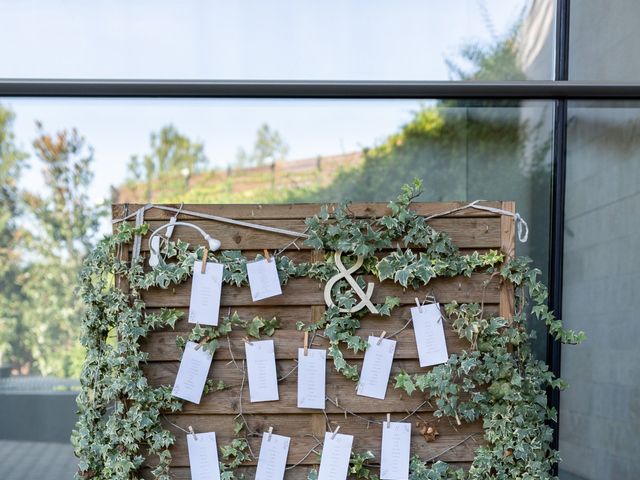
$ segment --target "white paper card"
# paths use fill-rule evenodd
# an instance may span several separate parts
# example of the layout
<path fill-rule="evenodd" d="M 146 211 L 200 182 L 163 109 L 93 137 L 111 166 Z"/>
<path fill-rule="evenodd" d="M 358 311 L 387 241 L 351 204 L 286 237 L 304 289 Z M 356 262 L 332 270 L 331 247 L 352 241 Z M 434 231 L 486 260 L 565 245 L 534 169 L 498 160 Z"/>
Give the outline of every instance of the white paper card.
<path fill-rule="evenodd" d="M 201 349 L 196 350 L 197 343 L 193 342 L 187 342 L 185 348 L 173 388 L 172 395 L 194 403 L 199 404 L 213 358 L 211 354 Z"/>
<path fill-rule="evenodd" d="M 444 331 L 444 325 L 441 316 L 441 312 L 438 304 L 423 305 L 421 308 L 415 307 L 411 308 L 411 312 L 419 359 L 420 367 L 425 367 L 445 363 L 448 361 L 448 355 Z"/>
<path fill-rule="evenodd" d="M 189 461 L 192 480 L 220 480 L 216 435 L 213 431 L 206 433 L 197 433 L 196 435 L 188 434 L 187 437 Z"/>
<path fill-rule="evenodd" d="M 245 342 L 250 398 L 250 402 L 274 401 L 279 399 L 275 356 L 273 340 Z"/>
<path fill-rule="evenodd" d="M 289 437 L 272 434 L 270 438 L 268 433 L 263 433 L 262 441 L 259 456 L 256 473 L 255 480 L 283 480 L 284 476 L 290 441 Z"/>
<path fill-rule="evenodd" d="M 268 261 L 265 259 L 246 263 L 251 293 L 253 301 L 258 301 L 267 298 L 282 294 L 281 287 L 277 271 L 275 259 Z"/>
<path fill-rule="evenodd" d="M 368 341 L 368 347 L 365 353 L 364 361 L 358 385 L 357 394 L 363 396 L 380 399 L 384 399 L 385 397 L 396 345 L 396 341 L 383 338 L 378 346 L 379 337 L 369 336 Z"/>
<path fill-rule="evenodd" d="M 327 431 L 325 434 L 318 477 L 318 480 L 346 480 L 348 474 L 348 470 L 353 440 L 353 436 L 349 435 L 338 434 L 332 439 L 333 433 Z"/>
<path fill-rule="evenodd" d="M 298 375 L 297 398 L 297 407 L 302 408 L 325 409 L 326 360 L 326 350 L 322 349 L 308 349 L 306 357 L 304 354 L 304 348 L 298 348 Z"/>
<path fill-rule="evenodd" d="M 202 273 L 202 261 L 195 261 L 192 282 L 188 322 L 216 326 L 218 325 L 221 293 L 223 276 L 223 265 L 216 262 L 207 262 L 205 273 Z"/>
<path fill-rule="evenodd" d="M 384 421 L 382 428 L 381 469 L 381 480 L 408 480 L 410 456 L 411 423 L 392 422 L 388 423 Z"/>

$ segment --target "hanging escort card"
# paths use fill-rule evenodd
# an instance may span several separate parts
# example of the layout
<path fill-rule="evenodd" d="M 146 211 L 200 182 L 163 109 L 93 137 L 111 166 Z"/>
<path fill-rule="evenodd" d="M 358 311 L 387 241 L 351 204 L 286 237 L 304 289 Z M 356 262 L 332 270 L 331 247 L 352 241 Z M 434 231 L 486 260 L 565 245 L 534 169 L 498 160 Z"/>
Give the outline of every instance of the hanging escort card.
<path fill-rule="evenodd" d="M 247 364 L 250 398 L 251 402 L 275 401 L 279 399 L 274 344 L 274 340 L 266 340 L 262 341 L 245 341 L 245 349 Z"/>
<path fill-rule="evenodd" d="M 448 362 L 448 355 L 441 312 L 438 303 L 412 307 L 411 312 L 419 359 L 420 367 L 426 367 Z"/>
<path fill-rule="evenodd" d="M 409 473 L 411 429 L 411 423 L 393 422 L 385 421 L 382 426 L 381 468 L 380 475 L 381 480 L 407 480 Z"/>
<path fill-rule="evenodd" d="M 298 348 L 298 373 L 297 396 L 297 407 L 302 408 L 325 409 L 326 360 L 326 350 L 322 349 L 307 349 L 305 354 L 305 348 Z"/>
<path fill-rule="evenodd" d="M 381 399 L 385 398 L 389 377 L 391 370 L 396 344 L 396 341 L 387 339 L 380 337 L 369 336 L 368 341 L 368 346 L 365 353 L 364 361 L 357 390 L 358 395 Z"/>
<path fill-rule="evenodd" d="M 318 480 L 346 480 L 348 473 L 349 463 L 353 440 L 353 436 L 327 432 L 325 432 L 324 443 L 322 450 L 321 461 L 318 476 Z"/>
<path fill-rule="evenodd" d="M 280 282 L 278 275 L 275 259 L 271 258 L 269 259 L 257 260 L 246 264 L 251 293 L 253 301 L 257 301 L 282 294 Z"/>
<path fill-rule="evenodd" d="M 203 349 L 196 349 L 197 343 L 189 341 L 186 344 L 172 392 L 173 396 L 189 401 L 196 404 L 199 404 L 213 358 L 211 354 Z"/>
<path fill-rule="evenodd" d="M 192 480 L 220 480 L 220 476 L 216 437 L 215 431 L 206 433 L 188 434 L 187 441 L 190 470 Z"/>
<path fill-rule="evenodd" d="M 269 432 L 263 433 L 256 473 L 255 480 L 283 480 L 284 476 L 290 441 L 289 437 L 277 435 Z"/>
<path fill-rule="evenodd" d="M 218 323 L 223 276 L 223 264 L 215 262 L 206 262 L 203 269 L 203 262 L 199 261 L 195 261 L 192 282 L 188 322 L 205 325 L 217 326 Z"/>

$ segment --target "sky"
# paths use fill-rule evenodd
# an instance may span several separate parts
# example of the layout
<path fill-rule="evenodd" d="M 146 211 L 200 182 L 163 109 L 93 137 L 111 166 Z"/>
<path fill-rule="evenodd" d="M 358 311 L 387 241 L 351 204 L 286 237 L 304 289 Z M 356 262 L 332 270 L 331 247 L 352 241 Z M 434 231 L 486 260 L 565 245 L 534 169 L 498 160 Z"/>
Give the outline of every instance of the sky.
<path fill-rule="evenodd" d="M 462 45 L 472 42 L 488 43 L 502 35 L 514 23 L 527 0 L 324 0 L 214 1 L 116 0 L 87 2 L 83 0 L 0 0 L 0 78 L 224 79 L 391 80 L 445 80 L 449 78 L 445 58 L 455 58 Z M 289 159 L 304 158 L 348 152 L 372 145 L 398 129 L 424 101 L 255 100 L 99 99 L 0 99 L 0 103 L 16 113 L 14 129 L 19 144 L 28 150 L 36 132 L 35 121 L 40 119 L 48 131 L 76 127 L 95 150 L 95 179 L 91 197 L 97 202 L 108 195 L 109 187 L 123 182 L 130 155 L 148 152 L 149 134 L 170 123 L 195 140 L 203 141 L 210 166 L 222 167 L 234 161 L 238 147 L 251 148 L 257 128 L 265 122 L 279 131 L 290 147 Z M 42 180 L 36 164 L 21 179 L 30 188 L 37 189 Z"/>

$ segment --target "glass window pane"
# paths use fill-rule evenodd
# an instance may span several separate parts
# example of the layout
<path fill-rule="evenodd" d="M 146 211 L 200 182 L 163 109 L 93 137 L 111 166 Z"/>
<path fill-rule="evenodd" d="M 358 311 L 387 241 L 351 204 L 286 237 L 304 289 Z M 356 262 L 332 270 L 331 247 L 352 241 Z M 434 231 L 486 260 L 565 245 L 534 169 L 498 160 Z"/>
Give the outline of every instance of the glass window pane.
<path fill-rule="evenodd" d="M 0 99 L 0 151 L 3 211 L 20 203 L 19 221 L 0 231 L 11 240 L 19 227 L 33 228 L 45 221 L 38 217 L 38 205 L 51 199 L 51 169 L 43 173 L 42 151 L 54 151 L 60 129 L 68 131 L 63 138 L 75 146 L 69 159 L 80 160 L 94 155 L 88 167 L 94 177 L 74 188 L 74 200 L 80 191 L 88 196 L 81 202 L 91 215 L 94 205 L 106 198 L 124 202 L 263 203 L 267 202 L 387 201 L 396 196 L 402 184 L 418 176 L 426 186 L 420 201 L 475 200 L 516 200 L 517 209 L 529 223 L 531 234 L 528 244 L 517 244 L 519 254 L 532 256 L 536 265 L 546 271 L 548 260 L 549 208 L 551 177 L 552 102 L 518 102 L 405 100 L 401 101 L 341 100 L 182 100 Z M 19 241 L 12 244 L 16 253 L 33 261 L 29 268 L 47 268 L 48 275 L 32 275 L 15 283 L 13 275 L 20 276 L 25 265 L 0 256 L 0 286 L 10 304 L 0 303 L 0 310 L 13 313 L 8 322 L 0 323 L 0 372 L 11 377 L 0 380 L 0 407 L 13 415 L 0 415 L 0 447 L 42 457 L 42 451 L 24 447 L 26 442 L 39 441 L 38 447 L 55 450 L 60 472 L 47 464 L 47 479 L 69 478 L 75 460 L 67 443 L 73 424 L 74 398 L 82 355 L 78 343 L 80 310 L 73 289 L 84 242 L 94 243 L 91 228 L 70 232 L 78 241 L 68 244 L 63 236 L 53 236 L 44 259 L 32 256 Z M 13 456 L 0 464 L 0 478 L 9 478 L 6 470 L 34 464 L 33 459 Z M 47 333 L 41 345 L 22 341 L 43 328 Z M 21 173 L 9 168 L 21 154 L 28 155 Z M 545 336 L 540 333 L 536 353 L 544 359 Z M 110 221 L 106 215 L 100 219 L 100 232 L 110 231 Z M 37 302 L 37 292 L 48 292 L 49 302 Z M 67 211 L 56 219 L 68 227 Z M 37 229 L 44 238 L 52 233 Z"/>
<path fill-rule="evenodd" d="M 0 0 L 0 50 L 3 60 L 0 66 L 0 78 L 262 79 L 363 80 L 443 80 L 473 77 L 476 65 L 484 64 L 487 68 L 483 79 L 550 79 L 553 71 L 553 0 L 441 0 L 359 1 L 327 0 L 320 2 L 300 2 L 285 0 L 232 2 L 192 0 L 181 2 L 162 0 L 87 2 L 80 0 L 55 1 L 29 0 L 18 2 Z"/>
<path fill-rule="evenodd" d="M 640 474 L 638 459 L 640 420 L 638 413 L 638 399 L 640 395 L 640 355 L 637 343 L 640 331 L 635 301 L 640 273 L 640 259 L 638 255 L 640 227 L 640 103 L 570 103 L 569 115 L 567 181 L 565 215 L 563 316 L 568 328 L 584 330 L 588 339 L 579 347 L 564 346 L 562 352 L 562 375 L 571 386 L 562 394 L 560 423 L 561 480 L 638 478 Z"/>
<path fill-rule="evenodd" d="M 640 62 L 637 55 L 630 54 L 629 48 L 637 44 L 640 39 L 637 20 L 640 16 L 640 3 L 632 0 L 620 0 L 611 2 L 601 1 L 571 2 L 570 14 L 569 79 L 581 81 L 622 82 L 636 82 L 640 80 Z"/>

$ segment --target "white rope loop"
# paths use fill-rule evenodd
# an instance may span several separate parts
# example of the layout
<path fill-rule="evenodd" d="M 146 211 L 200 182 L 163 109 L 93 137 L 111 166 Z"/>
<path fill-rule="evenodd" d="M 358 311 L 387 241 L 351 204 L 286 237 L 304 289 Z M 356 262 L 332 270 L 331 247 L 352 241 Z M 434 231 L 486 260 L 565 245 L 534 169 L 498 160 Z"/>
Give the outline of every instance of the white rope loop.
<path fill-rule="evenodd" d="M 525 243 L 528 241 L 529 229 L 527 222 L 523 219 L 519 213 L 511 212 L 503 209 L 477 204 L 480 202 L 485 200 L 475 200 L 469 204 L 425 217 L 425 220 L 428 220 L 446 215 L 470 208 L 486 211 L 501 215 L 509 216 L 514 218 L 517 230 L 518 239 L 521 243 Z"/>

